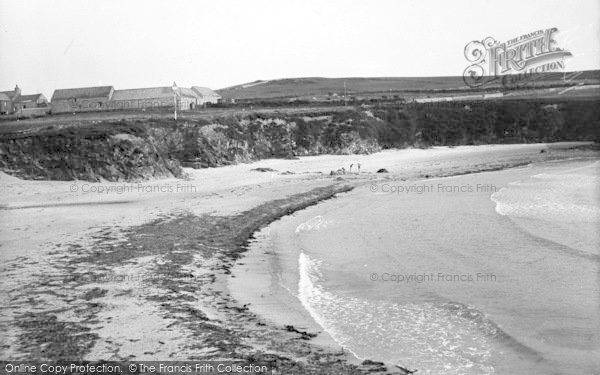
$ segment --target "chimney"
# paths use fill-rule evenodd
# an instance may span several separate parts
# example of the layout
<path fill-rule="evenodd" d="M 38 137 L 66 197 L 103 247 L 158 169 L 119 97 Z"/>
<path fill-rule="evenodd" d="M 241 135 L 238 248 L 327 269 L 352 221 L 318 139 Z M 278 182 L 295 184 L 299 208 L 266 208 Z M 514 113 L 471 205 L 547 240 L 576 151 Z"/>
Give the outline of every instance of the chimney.
<path fill-rule="evenodd" d="M 18 96 L 22 95 L 21 94 L 21 90 L 18 85 L 16 85 L 14 90 L 15 92 L 15 97 Z"/>

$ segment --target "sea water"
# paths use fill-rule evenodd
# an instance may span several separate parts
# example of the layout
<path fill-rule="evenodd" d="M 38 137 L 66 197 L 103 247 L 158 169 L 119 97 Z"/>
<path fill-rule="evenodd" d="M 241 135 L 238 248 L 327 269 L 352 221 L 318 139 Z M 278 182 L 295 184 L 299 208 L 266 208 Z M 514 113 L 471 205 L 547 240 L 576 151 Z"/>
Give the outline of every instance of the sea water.
<path fill-rule="evenodd" d="M 299 212 L 272 225 L 263 243 L 278 253 L 275 276 L 279 285 L 297 298 L 300 304 L 333 339 L 358 357 L 381 360 L 429 374 L 591 374 L 600 366 L 598 259 L 599 243 L 598 162 L 571 161 L 544 164 L 509 170 L 414 182 L 398 181 L 396 185 L 427 184 L 431 189 L 399 194 L 382 193 L 382 185 L 364 187 L 346 195 Z"/>

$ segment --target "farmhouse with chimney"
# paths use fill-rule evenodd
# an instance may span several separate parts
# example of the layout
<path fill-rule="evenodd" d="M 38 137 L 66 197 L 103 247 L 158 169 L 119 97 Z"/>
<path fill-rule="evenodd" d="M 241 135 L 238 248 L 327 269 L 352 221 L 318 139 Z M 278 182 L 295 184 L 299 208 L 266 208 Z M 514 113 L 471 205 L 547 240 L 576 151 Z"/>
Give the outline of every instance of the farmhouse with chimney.
<path fill-rule="evenodd" d="M 21 90 L 17 84 L 13 91 L 4 91 L 0 92 L 0 114 L 4 115 L 17 113 L 25 111 L 25 112 L 33 110 L 37 108 L 48 108 L 48 102 L 45 96 L 41 94 L 22 95 Z"/>

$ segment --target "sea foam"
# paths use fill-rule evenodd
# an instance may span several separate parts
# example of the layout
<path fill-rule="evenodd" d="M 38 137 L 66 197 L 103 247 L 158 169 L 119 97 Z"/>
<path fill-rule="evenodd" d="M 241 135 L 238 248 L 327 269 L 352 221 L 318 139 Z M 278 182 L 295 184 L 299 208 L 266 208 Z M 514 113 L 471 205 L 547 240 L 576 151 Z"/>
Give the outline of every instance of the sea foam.
<path fill-rule="evenodd" d="M 322 262 L 311 257 L 303 252 L 299 256 L 299 271 L 298 296 L 303 306 L 320 326 L 340 345 L 360 359 L 377 358 L 419 370 L 423 374 L 494 374 L 495 370 L 491 361 L 492 346 L 490 335 L 494 335 L 498 328 L 488 320 L 483 318 L 481 313 L 466 307 L 447 303 L 397 303 L 336 295 L 320 285 Z"/>
<path fill-rule="evenodd" d="M 597 189 L 600 184 L 600 178 L 595 174 L 597 162 L 590 166 L 571 170 L 566 173 L 543 173 L 535 175 L 523 181 L 512 182 L 506 187 L 491 195 L 491 199 L 496 203 L 496 212 L 504 216 L 538 219 L 550 221 L 573 223 L 580 222 L 590 223 L 599 221 L 600 215 L 600 209 L 597 194 Z"/>

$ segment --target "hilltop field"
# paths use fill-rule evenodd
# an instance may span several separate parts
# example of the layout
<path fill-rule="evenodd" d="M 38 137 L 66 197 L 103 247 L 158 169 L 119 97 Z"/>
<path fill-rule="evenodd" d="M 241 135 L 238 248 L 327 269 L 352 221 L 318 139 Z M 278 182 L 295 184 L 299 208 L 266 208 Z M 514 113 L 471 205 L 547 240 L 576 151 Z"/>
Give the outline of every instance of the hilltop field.
<path fill-rule="evenodd" d="M 469 94 L 493 91 L 505 91 L 520 96 L 537 97 L 544 92 L 535 92 L 538 90 L 553 87 L 564 87 L 582 85 L 596 85 L 600 83 L 600 71 L 587 71 L 583 72 L 541 74 L 531 76 L 526 79 L 507 81 L 503 84 L 499 79 L 479 88 L 472 88 L 466 85 L 462 76 L 432 77 L 413 77 L 335 78 L 310 77 L 304 78 L 291 78 L 271 80 L 261 80 L 225 88 L 216 91 L 225 99 L 232 99 L 240 101 L 254 100 L 254 101 L 279 99 L 314 100 L 334 99 L 345 96 L 360 99 L 381 99 L 385 96 L 390 99 L 399 98 L 408 99 L 439 94 Z"/>

